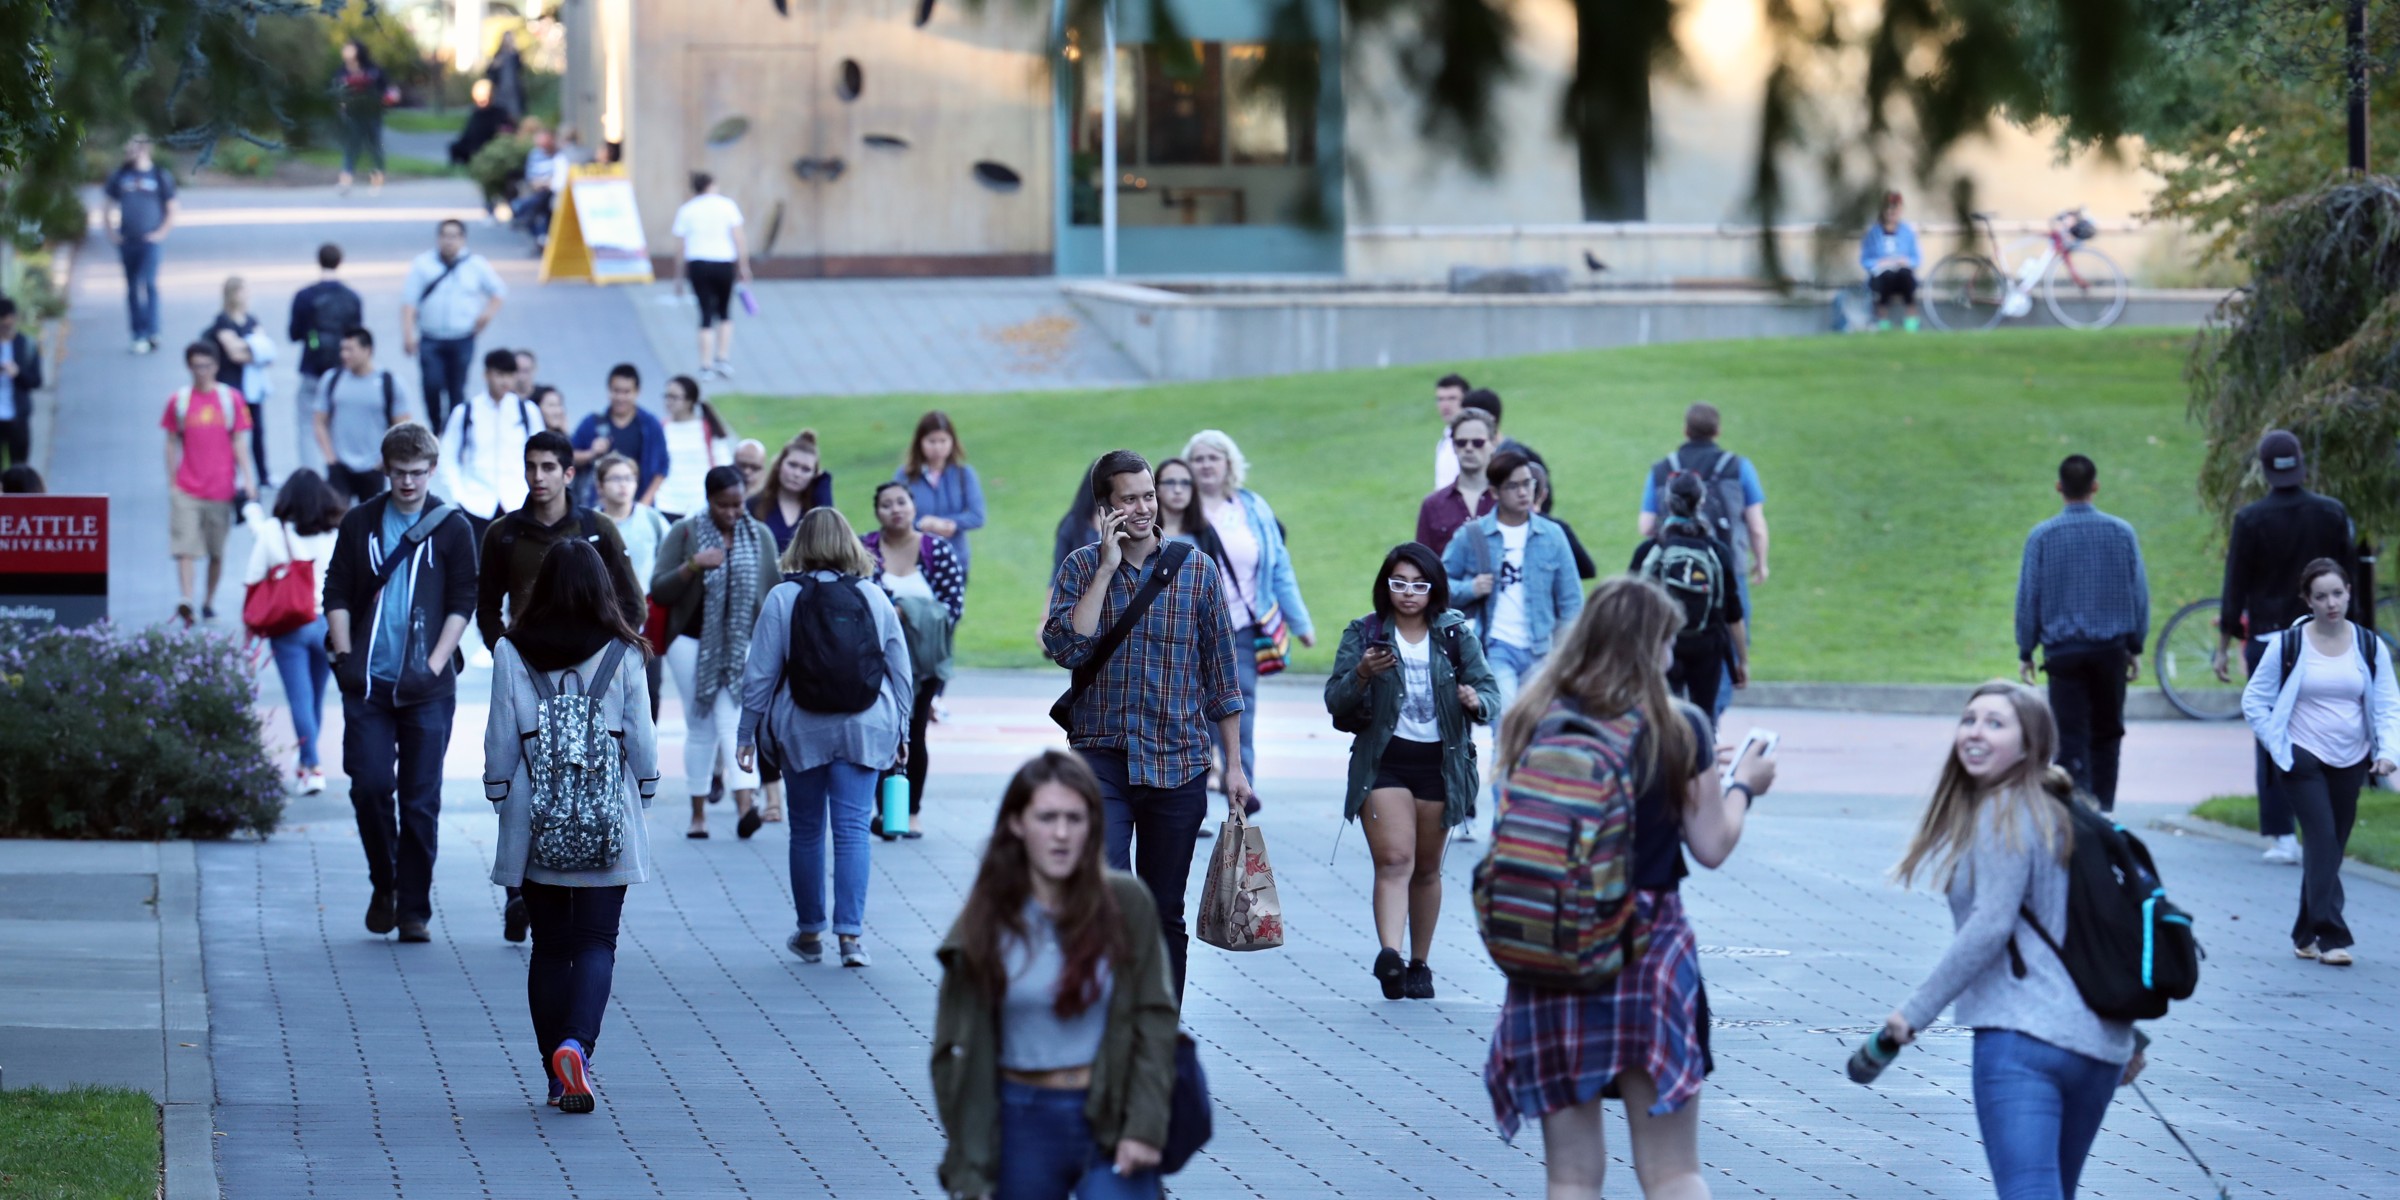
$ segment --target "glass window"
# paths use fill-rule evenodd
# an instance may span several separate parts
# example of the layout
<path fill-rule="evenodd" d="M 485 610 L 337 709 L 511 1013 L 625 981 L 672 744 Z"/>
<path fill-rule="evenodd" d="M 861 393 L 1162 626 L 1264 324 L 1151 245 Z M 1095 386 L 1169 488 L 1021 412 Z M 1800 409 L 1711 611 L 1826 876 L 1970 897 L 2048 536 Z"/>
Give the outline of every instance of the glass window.
<path fill-rule="evenodd" d="M 1237 165 L 1312 165 L 1315 159 L 1315 116 L 1312 103 L 1287 107 L 1284 97 L 1267 86 L 1264 74 L 1269 48 L 1262 44 L 1237 44 L 1226 47 L 1229 91 L 1232 97 L 1228 120 L 1233 163 Z M 1312 46 L 1302 52 L 1308 70 L 1316 70 L 1318 56 Z"/>
<path fill-rule="evenodd" d="M 1119 160 L 1113 172 L 1101 168 L 1103 75 L 1095 30 L 1070 30 L 1065 47 L 1070 121 L 1070 222 L 1081 226 L 1099 223 L 1103 186 L 1116 187 L 1122 225 L 1236 225 L 1289 222 L 1316 188 L 1316 106 L 1312 99 L 1293 105 L 1264 84 L 1271 48 L 1261 43 L 1192 42 L 1187 53 L 1167 54 L 1157 45 L 1120 45 L 1115 116 L 1119 124 Z M 1321 62 L 1316 46 L 1298 48 L 1312 69 Z"/>
<path fill-rule="evenodd" d="M 1223 72 L 1224 49 L 1222 43 L 1194 43 L 1192 50 L 1198 69 L 1188 63 L 1173 65 L 1157 47 L 1145 47 L 1143 67 L 1146 106 L 1146 165 L 1213 165 L 1223 163 L 1224 101 Z"/>

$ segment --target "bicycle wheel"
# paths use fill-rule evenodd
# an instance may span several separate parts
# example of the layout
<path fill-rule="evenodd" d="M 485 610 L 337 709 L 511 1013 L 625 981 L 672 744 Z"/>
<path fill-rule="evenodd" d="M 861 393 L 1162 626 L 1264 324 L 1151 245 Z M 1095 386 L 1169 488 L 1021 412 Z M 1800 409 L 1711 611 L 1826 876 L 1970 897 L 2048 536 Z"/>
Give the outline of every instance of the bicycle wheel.
<path fill-rule="evenodd" d="M 2375 609 L 2375 633 L 2385 642 L 2395 661 L 2400 663 L 2400 598 L 2386 596 L 2378 600 Z"/>
<path fill-rule="evenodd" d="M 2053 263 L 2044 281 L 2044 299 L 2052 315 L 2061 325 L 2078 329 L 2105 328 L 2116 321 L 2126 306 L 2130 285 L 2115 263 L 2103 253 L 2084 244 L 2070 249 Z"/>
<path fill-rule="evenodd" d="M 2006 279 L 1997 265 L 1981 255 L 1953 254 L 1937 262 L 1921 287 L 1922 310 L 1937 328 L 1962 332 L 1988 330 L 2000 321 L 2007 292 Z"/>
<path fill-rule="evenodd" d="M 2228 720 L 2240 718 L 2243 681 L 2237 673 L 2233 683 L 2217 680 L 2211 665 L 2220 640 L 2217 619 L 2219 600 L 2207 599 L 2187 604 L 2172 616 L 2157 639 L 2153 657 L 2155 679 L 2171 706 L 2194 720 Z"/>

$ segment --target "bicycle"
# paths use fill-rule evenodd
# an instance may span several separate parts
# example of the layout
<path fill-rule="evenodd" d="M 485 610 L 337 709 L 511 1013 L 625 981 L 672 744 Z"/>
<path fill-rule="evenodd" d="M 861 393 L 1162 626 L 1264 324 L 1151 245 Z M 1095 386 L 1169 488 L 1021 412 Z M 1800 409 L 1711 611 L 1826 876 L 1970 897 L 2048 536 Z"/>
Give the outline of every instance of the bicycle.
<path fill-rule="evenodd" d="M 2218 680 L 2212 665 L 2221 640 L 2218 617 L 2220 600 L 2212 598 L 2187 603 L 2170 618 L 2158 636 L 2153 654 L 2154 677 L 2169 704 L 2194 720 L 2231 720 L 2241 718 L 2241 697 L 2245 682 L 2237 671 L 2231 680 Z M 2387 594 L 2376 602 L 2376 632 L 2400 659 L 2400 599 Z M 2238 644 L 2230 653 L 2239 653 Z"/>
<path fill-rule="evenodd" d="M 1991 255 L 1970 251 L 1951 254 L 1935 264 L 1925 283 L 1924 315 L 1938 328 L 1955 332 L 1993 329 L 2003 319 L 2026 316 L 2032 309 L 2032 294 L 2038 285 L 2046 307 L 2060 325 L 2079 330 L 2111 326 L 2122 314 L 2130 292 L 2127 278 L 2110 257 L 2088 245 L 2098 233 L 2086 210 L 2078 207 L 2054 215 L 2045 234 L 2028 236 L 2001 248 L 1990 213 L 1974 213 L 1991 247 Z"/>

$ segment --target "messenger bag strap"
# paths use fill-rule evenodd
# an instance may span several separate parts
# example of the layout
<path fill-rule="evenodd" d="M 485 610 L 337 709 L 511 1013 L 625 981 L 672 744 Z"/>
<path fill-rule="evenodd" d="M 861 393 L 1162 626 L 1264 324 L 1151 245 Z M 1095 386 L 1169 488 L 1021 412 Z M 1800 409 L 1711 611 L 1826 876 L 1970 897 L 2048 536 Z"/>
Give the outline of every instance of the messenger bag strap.
<path fill-rule="evenodd" d="M 386 585 L 401 563 L 408 557 L 440 527 L 456 509 L 445 501 L 427 511 L 405 533 L 400 542 L 388 551 L 376 573 L 374 592 L 378 592 Z"/>
<path fill-rule="evenodd" d="M 1073 671 L 1069 691 L 1052 707 L 1051 716 L 1062 728 L 1072 733 L 1071 714 L 1073 707 L 1096 681 L 1101 671 L 1132 630 L 1143 618 L 1157 596 L 1175 576 L 1189 555 L 1192 546 L 1176 540 L 1167 544 L 1161 551 L 1161 561 L 1116 622 L 1101 633 L 1090 656 Z"/>

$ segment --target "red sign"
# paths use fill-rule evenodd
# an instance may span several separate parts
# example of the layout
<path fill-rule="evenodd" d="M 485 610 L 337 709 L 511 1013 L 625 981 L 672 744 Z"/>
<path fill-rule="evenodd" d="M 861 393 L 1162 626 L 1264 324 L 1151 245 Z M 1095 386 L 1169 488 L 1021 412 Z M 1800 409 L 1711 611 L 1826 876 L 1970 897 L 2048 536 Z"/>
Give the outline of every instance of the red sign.
<path fill-rule="evenodd" d="M 107 496 L 0 495 L 0 576 L 105 575 L 108 569 Z"/>

